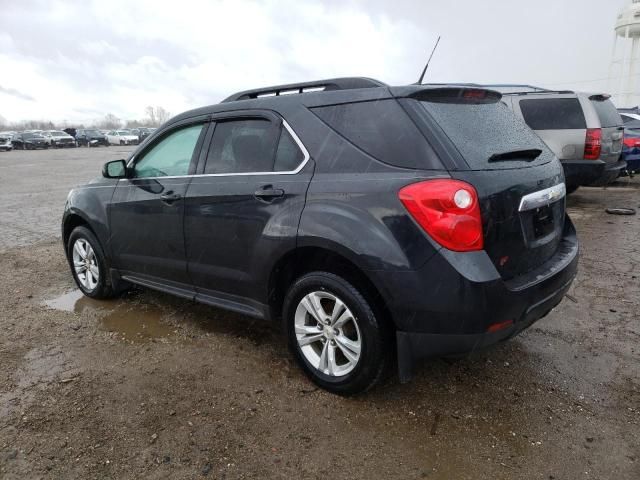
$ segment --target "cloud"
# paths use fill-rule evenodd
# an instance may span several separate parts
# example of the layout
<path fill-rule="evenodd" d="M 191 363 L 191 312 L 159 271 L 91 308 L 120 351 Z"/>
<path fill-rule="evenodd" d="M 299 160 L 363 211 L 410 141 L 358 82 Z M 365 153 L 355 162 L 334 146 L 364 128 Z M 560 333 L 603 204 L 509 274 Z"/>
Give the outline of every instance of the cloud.
<path fill-rule="evenodd" d="M 15 89 L 11 88 L 6 88 L 0 85 L 0 94 L 3 94 L 15 97 L 19 99 L 25 100 L 28 101 L 32 101 L 36 100 L 34 98 Z"/>
<path fill-rule="evenodd" d="M 601 0 L 543 0 L 514 8 L 512 0 L 452 0 L 448 2 L 361 0 L 190 0 L 175 2 L 112 0 L 86 0 L 81 3 L 59 0 L 25 0 L 5 3 L 0 11 L 0 64 L 2 71 L 3 115 L 13 121 L 30 118 L 91 122 L 102 112 L 125 118 L 142 118 L 146 105 L 160 105 L 175 113 L 221 100 L 235 91 L 260 86 L 341 76 L 370 76 L 395 85 L 415 82 L 439 33 L 444 37 L 427 76 L 430 81 L 512 82 L 535 83 L 552 86 L 566 82 L 607 78 L 614 20 L 618 7 L 627 0 L 617 0 L 604 7 Z M 580 87 L 606 88 L 606 82 L 578 83 Z"/>

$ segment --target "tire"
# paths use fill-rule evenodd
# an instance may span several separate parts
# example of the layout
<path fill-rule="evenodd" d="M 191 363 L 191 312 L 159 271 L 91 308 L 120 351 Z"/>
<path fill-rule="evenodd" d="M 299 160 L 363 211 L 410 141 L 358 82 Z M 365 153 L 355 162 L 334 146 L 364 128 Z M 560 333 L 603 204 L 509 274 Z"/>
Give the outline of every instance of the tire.
<path fill-rule="evenodd" d="M 301 277 L 292 284 L 285 298 L 283 312 L 289 347 L 296 360 L 307 376 L 321 388 L 340 395 L 351 395 L 369 390 L 380 380 L 390 364 L 392 347 L 390 331 L 381 315 L 376 313 L 374 305 L 356 288 L 340 276 L 325 272 L 312 272 Z M 328 316 L 334 313 L 338 299 L 346 309 L 338 307 L 338 319 L 332 324 Z M 316 320 L 318 313 L 329 323 L 322 325 Z M 311 314 L 314 309 L 317 315 Z"/>
<path fill-rule="evenodd" d="M 111 298 L 115 296 L 109 277 L 108 263 L 101 246 L 94 234 L 87 228 L 83 226 L 79 226 L 74 229 L 71 234 L 67 246 L 67 255 L 74 280 L 79 288 L 86 296 L 96 299 L 104 299 Z M 84 258 L 92 267 L 89 275 L 85 269 L 84 277 L 76 268 L 75 264 L 83 262 Z M 81 250 L 76 250 L 76 244 L 79 244 Z M 83 258 L 82 249 L 87 254 Z M 94 280 L 97 272 L 97 281 Z M 91 250 L 86 250 L 88 245 Z"/>

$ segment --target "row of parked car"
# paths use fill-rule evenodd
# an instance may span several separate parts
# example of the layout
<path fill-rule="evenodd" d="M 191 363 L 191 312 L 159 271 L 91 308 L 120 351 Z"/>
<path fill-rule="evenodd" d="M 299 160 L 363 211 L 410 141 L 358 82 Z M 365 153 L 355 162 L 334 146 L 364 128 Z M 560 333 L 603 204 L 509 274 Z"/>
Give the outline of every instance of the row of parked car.
<path fill-rule="evenodd" d="M 54 148 L 65 148 L 82 146 L 91 147 L 101 145 L 105 146 L 114 145 L 137 145 L 146 139 L 156 128 L 143 127 L 142 128 L 111 130 L 87 129 L 78 129 L 70 128 L 63 130 L 30 130 L 21 132 L 9 131 L 0 133 L 0 151 L 9 151 L 14 149 L 29 150 Z"/>
<path fill-rule="evenodd" d="M 571 193 L 581 186 L 605 186 L 620 176 L 640 171 L 640 114 L 634 110 L 621 109 L 617 110 L 608 94 L 595 94 L 565 90 L 555 91 L 528 85 L 484 85 L 501 93 L 503 102 L 540 137 L 560 160 L 564 169 L 567 191 Z"/>

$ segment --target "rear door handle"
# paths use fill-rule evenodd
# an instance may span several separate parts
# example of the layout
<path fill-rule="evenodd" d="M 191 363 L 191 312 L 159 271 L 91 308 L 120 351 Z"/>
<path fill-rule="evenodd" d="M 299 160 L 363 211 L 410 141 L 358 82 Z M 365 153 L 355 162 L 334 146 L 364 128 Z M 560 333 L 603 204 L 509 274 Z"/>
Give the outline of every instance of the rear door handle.
<path fill-rule="evenodd" d="M 255 192 L 254 195 L 257 199 L 266 201 L 270 201 L 277 198 L 283 197 L 285 193 L 283 189 L 275 189 L 268 186 Z"/>
<path fill-rule="evenodd" d="M 170 191 L 160 197 L 163 202 L 170 205 L 176 201 L 182 199 L 182 195 Z"/>

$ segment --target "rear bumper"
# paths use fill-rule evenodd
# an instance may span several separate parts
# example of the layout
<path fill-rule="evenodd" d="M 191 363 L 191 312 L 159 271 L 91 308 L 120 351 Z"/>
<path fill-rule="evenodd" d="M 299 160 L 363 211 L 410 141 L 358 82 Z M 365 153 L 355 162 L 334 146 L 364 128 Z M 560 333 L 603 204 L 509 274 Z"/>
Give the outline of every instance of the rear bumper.
<path fill-rule="evenodd" d="M 606 163 L 601 160 L 567 160 L 561 162 L 564 170 L 565 177 L 565 181 L 568 186 L 586 186 L 600 179 L 605 171 Z"/>
<path fill-rule="evenodd" d="M 640 154 L 628 154 L 624 156 L 624 158 L 627 164 L 627 170 L 631 172 L 640 172 Z"/>
<path fill-rule="evenodd" d="M 595 181 L 590 184 L 590 186 L 604 186 L 614 181 L 619 177 L 621 172 L 627 168 L 627 162 L 624 160 L 618 160 L 620 161 L 610 164 L 606 164 L 605 169 L 601 177 Z"/>
<path fill-rule="evenodd" d="M 458 253 L 441 249 L 420 271 L 385 274 L 385 284 L 393 290 L 383 293 L 397 328 L 398 365 L 401 381 L 408 381 L 412 375 L 412 365 L 422 358 L 466 354 L 487 347 L 516 335 L 547 314 L 561 302 L 577 273 L 579 246 L 574 226 L 567 217 L 562 241 L 555 255 L 540 267 L 520 277 L 504 281 L 485 252 Z M 511 322 L 508 327 L 488 334 L 493 324 Z"/>

